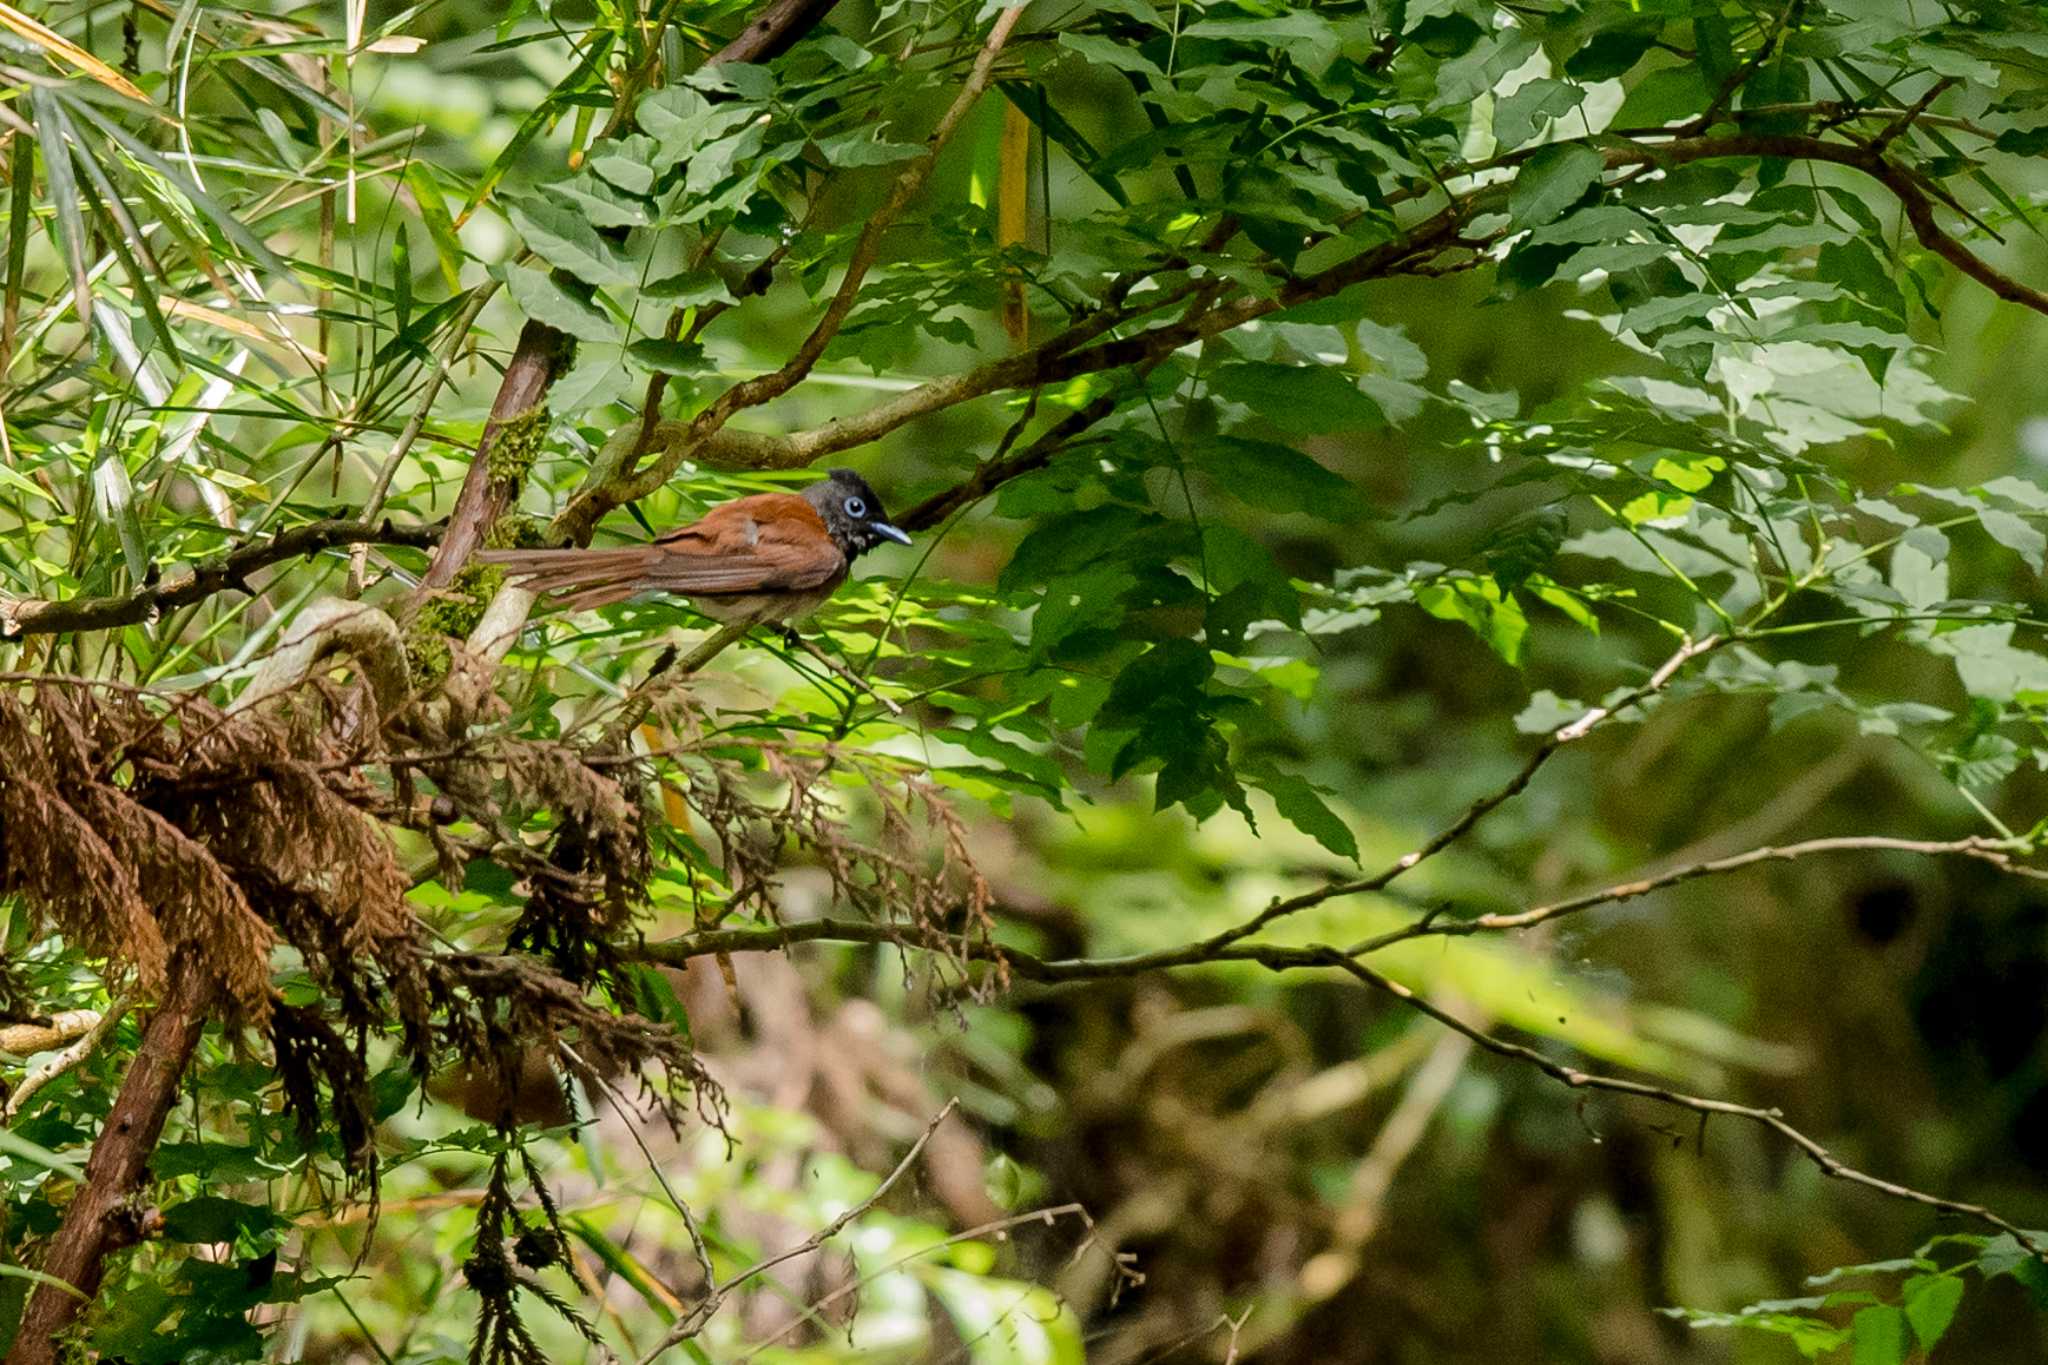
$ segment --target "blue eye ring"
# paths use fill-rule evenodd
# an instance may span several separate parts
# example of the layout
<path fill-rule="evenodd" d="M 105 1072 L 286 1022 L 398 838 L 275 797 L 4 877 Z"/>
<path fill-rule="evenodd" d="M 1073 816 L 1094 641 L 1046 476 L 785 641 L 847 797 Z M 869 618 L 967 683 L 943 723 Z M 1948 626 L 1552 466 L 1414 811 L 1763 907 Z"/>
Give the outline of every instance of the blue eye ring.
<path fill-rule="evenodd" d="M 857 518 L 864 517 L 867 511 L 864 501 L 860 496 L 854 496 L 847 499 L 845 509 L 848 515 Z"/>

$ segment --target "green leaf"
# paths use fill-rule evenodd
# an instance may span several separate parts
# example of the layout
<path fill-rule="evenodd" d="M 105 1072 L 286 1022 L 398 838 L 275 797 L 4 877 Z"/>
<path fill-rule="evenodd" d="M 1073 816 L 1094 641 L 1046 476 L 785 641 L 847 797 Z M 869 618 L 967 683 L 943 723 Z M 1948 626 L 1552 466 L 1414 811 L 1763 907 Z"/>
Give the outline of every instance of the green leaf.
<path fill-rule="evenodd" d="M 1923 1275 L 1909 1278 L 1902 1287 L 1903 1311 L 1922 1350 L 1931 1352 L 1947 1330 L 1964 1295 L 1965 1285 L 1957 1275 Z"/>
<path fill-rule="evenodd" d="M 1342 477 L 1295 447 L 1242 437 L 1220 436 L 1188 448 L 1189 461 L 1211 474 L 1225 491 L 1253 506 L 1276 512 L 1304 512 L 1334 521 L 1347 521 L 1359 516 L 1364 506 L 1358 491 Z"/>
<path fill-rule="evenodd" d="M 632 342 L 626 351 L 634 362 L 651 371 L 673 375 L 690 375 L 704 372 L 708 363 L 701 343 L 659 338 L 650 338 Z"/>
<path fill-rule="evenodd" d="M 577 64 L 553 89 L 547 97 L 532 108 L 477 182 L 456 222 L 465 222 L 478 207 L 489 199 L 498 184 L 534 140 L 562 114 L 565 98 L 583 89 L 603 67 L 614 37 L 613 32 L 600 28 L 592 31 Z"/>
<path fill-rule="evenodd" d="M 80 1163 L 26 1138 L 8 1128 L 0 1128 L 0 1153 L 30 1163 L 71 1179 L 80 1181 L 84 1180 L 84 1170 Z"/>
<path fill-rule="evenodd" d="M 1567 527 L 1567 516 L 1562 506 L 1550 506 L 1505 525 L 1488 536 L 1478 549 L 1501 593 L 1508 594 L 1519 588 L 1533 575 L 1547 569 L 1561 547 Z"/>
<path fill-rule="evenodd" d="M 1947 562 L 1949 543 L 1941 532 L 1930 527 L 1916 527 L 1906 533 L 1890 553 L 1889 578 L 1891 585 L 1911 607 L 1923 610 L 1949 598 L 1949 576 Z"/>
<path fill-rule="evenodd" d="M 1099 36 L 1064 30 L 1058 37 L 1058 44 L 1080 56 L 1092 65 L 1107 66 L 1118 70 L 1163 80 L 1164 75 L 1159 66 L 1132 46 Z"/>
<path fill-rule="evenodd" d="M 1514 597 L 1504 594 L 1494 579 L 1454 578 L 1418 589 L 1415 601 L 1420 608 L 1441 619 L 1466 623 L 1509 665 L 1519 665 L 1522 642 L 1527 632 L 1527 619 Z"/>
<path fill-rule="evenodd" d="M 1087 569 L 1101 561 L 1120 559 L 1132 549 L 1135 538 L 1148 529 L 1164 526 L 1163 518 L 1129 507 L 1113 504 L 1055 519 L 1039 526 L 1019 544 L 998 583 L 1005 592 Z"/>
<path fill-rule="evenodd" d="M 1903 1365 L 1910 1348 L 1905 1314 L 1897 1307 L 1882 1304 L 1859 1310 L 1851 1320 L 1852 1365 Z"/>
<path fill-rule="evenodd" d="M 54 93 L 43 85 L 33 85 L 29 92 L 47 183 L 48 196 L 53 206 L 58 239 L 71 279 L 75 311 L 81 322 L 89 323 L 93 312 L 86 256 L 86 234 L 74 169 Z"/>
<path fill-rule="evenodd" d="M 1620 126 L 1657 126 L 1691 117 L 1706 107 L 1713 93 L 1698 65 L 1686 64 L 1646 72 L 1631 85 L 1615 120 Z"/>
<path fill-rule="evenodd" d="M 1355 834 L 1327 805 L 1320 791 L 1304 779 L 1267 770 L 1247 774 L 1252 782 L 1271 796 L 1280 815 L 1331 852 L 1354 863 L 1358 860 L 1359 850 Z"/>
<path fill-rule="evenodd" d="M 679 273 L 650 282 L 639 291 L 642 297 L 664 301 L 674 308 L 698 307 L 709 302 L 731 302 L 731 294 L 723 279 L 708 268 Z"/>
<path fill-rule="evenodd" d="M 391 249 L 392 281 L 394 296 L 394 315 L 398 331 L 403 332 L 410 323 L 412 315 L 412 274 L 409 234 L 404 221 L 394 223 Z"/>
<path fill-rule="evenodd" d="M 454 229 L 452 217 L 431 168 L 426 163 L 415 161 L 406 167 L 405 180 L 435 248 L 442 277 L 451 292 L 461 290 L 460 272 L 467 255 Z"/>
<path fill-rule="evenodd" d="M 920 156 L 926 149 L 922 144 L 876 141 L 870 128 L 857 128 L 821 139 L 818 143 L 820 153 L 830 165 L 852 168 L 889 164 Z"/>
<path fill-rule="evenodd" d="M 1648 52 L 1657 35 L 1654 28 L 1606 29 L 1596 34 L 1566 60 L 1564 71 L 1575 80 L 1593 82 L 1612 79 L 1625 74 Z"/>
<path fill-rule="evenodd" d="M 1526 734 L 1550 734 L 1584 715 L 1589 709 L 1585 703 L 1569 698 L 1561 697 L 1548 689 L 1542 689 L 1532 695 L 1529 702 L 1515 718 L 1516 730 Z"/>
<path fill-rule="evenodd" d="M 737 103 L 714 103 L 687 85 L 670 85 L 645 96 L 635 110 L 640 125 L 660 143 L 656 155 L 660 164 L 669 165 L 691 161 L 702 149 L 758 116 L 758 111 Z"/>
<path fill-rule="evenodd" d="M 1494 115 L 1494 134 L 1503 149 L 1517 148 L 1528 142 L 1551 123 L 1579 106 L 1585 98 L 1584 87 L 1572 82 L 1540 78 L 1525 83 L 1509 94 L 1497 99 Z"/>
<path fill-rule="evenodd" d="M 1273 425 L 1291 433 L 1309 435 L 1380 429 L 1387 424 L 1379 406 L 1359 388 L 1355 377 L 1336 367 L 1321 365 L 1291 365 L 1253 361 L 1232 363 L 1219 368 L 1209 380 L 1215 394 L 1243 405 Z"/>
<path fill-rule="evenodd" d="M 17 1278 L 37 1284 L 50 1286 L 85 1303 L 92 1302 L 91 1298 L 67 1281 L 36 1269 L 10 1264 L 0 1263 L 0 1278 Z"/>
<path fill-rule="evenodd" d="M 998 87 L 1007 99 L 1038 127 L 1045 136 L 1065 150 L 1076 165 L 1120 207 L 1128 207 L 1131 199 L 1116 177 L 1099 168 L 1101 154 L 1091 141 L 1047 100 L 1043 83 L 1009 80 L 998 82 Z"/>
<path fill-rule="evenodd" d="M 1578 144 L 1560 144 L 1544 148 L 1526 161 L 1510 192 L 1509 213 L 1512 227 L 1533 228 L 1552 222 L 1584 197 L 1601 179 L 1605 163 L 1599 151 Z"/>
<path fill-rule="evenodd" d="M 2044 552 L 2048 552 L 2048 536 L 2030 522 L 2016 514 L 1998 509 L 1986 507 L 1978 510 L 1978 519 L 1984 530 L 1995 540 L 2016 552 L 2038 573 L 2044 569 Z"/>
<path fill-rule="evenodd" d="M 496 268 L 514 301 L 525 315 L 578 339 L 588 341 L 617 341 L 621 328 L 599 308 L 564 287 L 547 271 L 511 263 Z"/>
<path fill-rule="evenodd" d="M 202 1195 L 164 1209 L 164 1237 L 172 1241 L 200 1243 L 231 1243 L 244 1233 L 260 1233 L 289 1226 L 289 1222 L 267 1205 L 241 1202 L 214 1195 Z"/>
<path fill-rule="evenodd" d="M 1192 640 L 1174 639 L 1156 644 L 1123 669 L 1115 681 L 1102 713 L 1105 720 L 1141 716 L 1161 705 L 1192 706 L 1191 698 L 1199 698 L 1216 668 L 1210 651 Z"/>
<path fill-rule="evenodd" d="M 545 262 L 593 286 L 637 286 L 643 273 L 640 266 L 624 257 L 616 247 L 599 235 L 588 220 L 571 209 L 547 200 L 528 197 L 506 203 L 509 214 L 528 246 Z"/>
<path fill-rule="evenodd" d="M 1030 640 L 1035 656 L 1049 656 L 1068 637 L 1083 629 L 1114 629 L 1126 614 L 1120 598 L 1137 584 L 1134 576 L 1120 565 L 1098 565 L 1079 573 L 1057 576 L 1046 584 L 1044 595 L 1033 614 Z"/>
<path fill-rule="evenodd" d="M 290 277 L 292 268 L 231 212 L 153 149 L 101 114 L 89 103 L 81 100 L 68 102 L 71 110 L 94 125 L 132 157 L 159 175 L 191 203 L 212 227 L 254 262 L 281 277 Z"/>

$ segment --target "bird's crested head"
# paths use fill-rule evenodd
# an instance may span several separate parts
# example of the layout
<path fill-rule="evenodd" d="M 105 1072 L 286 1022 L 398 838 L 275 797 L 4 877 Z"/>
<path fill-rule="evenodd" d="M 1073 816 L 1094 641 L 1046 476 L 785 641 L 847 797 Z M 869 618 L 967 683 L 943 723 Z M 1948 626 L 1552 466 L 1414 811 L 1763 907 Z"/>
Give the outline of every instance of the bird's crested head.
<path fill-rule="evenodd" d="M 850 559 L 885 541 L 906 545 L 911 543 L 908 533 L 890 523 L 880 499 L 861 475 L 849 468 L 832 469 L 828 478 L 805 489 L 803 495 L 820 514 L 834 540 Z"/>

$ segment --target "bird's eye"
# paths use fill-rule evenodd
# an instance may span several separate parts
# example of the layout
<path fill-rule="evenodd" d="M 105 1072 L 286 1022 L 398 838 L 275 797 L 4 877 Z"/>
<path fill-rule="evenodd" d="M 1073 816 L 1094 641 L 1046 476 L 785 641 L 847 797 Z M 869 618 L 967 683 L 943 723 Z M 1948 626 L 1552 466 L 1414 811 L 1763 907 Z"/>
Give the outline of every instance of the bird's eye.
<path fill-rule="evenodd" d="M 850 516 L 857 518 L 866 516 L 867 509 L 862 498 L 856 496 L 848 499 L 845 505 L 845 509 Z"/>

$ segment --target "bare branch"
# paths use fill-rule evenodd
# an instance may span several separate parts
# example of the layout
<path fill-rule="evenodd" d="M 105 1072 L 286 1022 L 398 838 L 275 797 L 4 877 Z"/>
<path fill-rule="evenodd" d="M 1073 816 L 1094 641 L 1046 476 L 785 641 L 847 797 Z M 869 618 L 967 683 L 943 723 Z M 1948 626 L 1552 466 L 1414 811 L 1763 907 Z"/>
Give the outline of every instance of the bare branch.
<path fill-rule="evenodd" d="M 517 495 L 519 480 L 494 469 L 491 457 L 507 427 L 541 418 L 549 389 L 566 367 L 575 343 L 566 333 L 529 318 L 505 370 L 486 427 L 449 520 L 450 530 L 421 584 L 427 590 L 448 586 L 483 540 L 484 535 L 511 506 Z M 831 11 L 837 0 L 772 0 L 769 6 L 728 44 L 706 60 L 707 67 L 729 62 L 764 62 L 787 50 Z M 608 136 L 629 123 L 627 102 L 622 95 L 605 130 Z"/>
<path fill-rule="evenodd" d="M 1925 841 L 1886 836 L 1843 836 L 1815 839 L 1777 847 L 1759 847 L 1739 854 L 1705 860 L 1518 912 L 1483 915 L 1462 921 L 1428 917 L 1414 924 L 1357 944 L 1348 951 L 1363 956 L 1403 941 L 1421 937 L 1458 937 L 1493 931 L 1518 930 L 1608 904 L 1624 902 L 1673 885 L 1730 872 L 1768 862 L 1789 862 L 1820 854 L 1863 851 L 1893 851 L 1933 857 L 1962 857 L 1985 862 L 2008 874 L 2048 882 L 2048 870 L 2017 862 L 2015 856 L 2033 851 L 2025 841 L 1971 837 L 1950 841 Z"/>
<path fill-rule="evenodd" d="M 403 640 L 397 625 L 382 608 L 341 598 L 325 598 L 298 613 L 277 650 L 270 655 L 228 709 L 231 714 L 242 712 L 299 687 L 324 660 L 341 653 L 354 659 L 373 688 L 380 717 L 391 714 L 407 695 L 409 683 Z"/>
<path fill-rule="evenodd" d="M 363 519 L 373 519 L 381 512 L 394 476 L 424 428 L 433 406 L 479 315 L 500 287 L 499 280 L 489 279 L 476 286 L 462 308 L 451 322 L 448 337 L 433 365 L 411 416 L 398 435 L 378 472 L 364 506 Z"/>
<path fill-rule="evenodd" d="M 574 339 L 541 322 L 528 319 L 507 365 L 483 432 L 450 515 L 443 540 L 419 587 L 424 593 L 449 586 L 491 529 L 516 501 L 530 455 L 522 450 L 503 460 L 496 458 L 509 441 L 524 444 L 538 441 L 546 417 L 546 394 L 573 357 Z"/>
<path fill-rule="evenodd" d="M 1044 466 L 1088 428 L 1110 415 L 1126 395 L 1113 389 L 1102 394 L 1068 415 L 1023 449 L 980 464 L 969 479 L 924 501 L 898 519 L 905 530 L 923 530 L 937 525 L 959 509 L 972 504 L 1011 479 Z M 1133 386 L 1142 386 L 1144 379 L 1160 361 L 1154 359 L 1139 363 L 1133 370 Z"/>
<path fill-rule="evenodd" d="M 1457 230 L 1473 211 L 1500 194 L 1501 185 L 1480 186 L 1395 239 L 1314 275 L 1291 278 L 1274 298 L 1225 297 L 1211 308 L 1172 324 L 1092 347 L 1082 344 L 1131 319 L 1106 299 L 1101 311 L 1038 347 L 920 385 L 865 411 L 788 435 L 720 429 L 691 435 L 678 423 L 663 460 L 640 475 L 639 481 L 578 516 L 592 523 L 611 507 L 658 487 L 687 456 L 713 465 L 757 469 L 795 468 L 875 440 L 920 417 L 1000 391 L 1045 384 L 1169 354 L 1172 350 L 1287 307 L 1329 296 L 1364 280 L 1406 273 L 1428 273 L 1435 252 L 1457 244 Z M 1807 135 L 1739 134 L 1699 138 L 1681 132 L 1673 141 L 1601 147 L 1610 167 L 1657 166 L 1721 157 L 1759 156 L 1840 164 L 1872 175 L 1899 199 L 1920 243 L 2002 298 L 2048 313 L 2048 295 L 1995 270 L 1941 227 L 1934 216 L 1935 197 L 1924 188 L 1917 174 L 1888 160 L 1879 146 L 1830 142 Z M 1186 283 L 1171 294 L 1139 295 L 1144 312 L 1186 296 L 1195 286 Z M 1524 161 L 1533 148 L 1466 169 L 1470 172 Z M 1641 130 L 1643 137 L 1661 136 L 1660 130 Z"/>
<path fill-rule="evenodd" d="M 816 324 L 788 360 L 770 373 L 732 385 L 679 430 L 654 435 L 667 446 L 664 456 L 646 469 L 625 473 L 583 493 L 557 518 L 556 529 L 575 540 L 584 536 L 608 510 L 651 494 L 669 478 L 682 461 L 707 446 L 736 412 L 774 400 L 805 380 L 856 304 L 862 283 L 880 257 L 883 236 L 927 182 L 940 154 L 992 80 L 994 64 L 1024 11 L 1020 4 L 1000 11 L 963 86 L 927 138 L 925 150 L 899 174 L 886 200 L 870 215 L 855 245 L 838 287 Z M 799 458 L 795 447 L 770 445 L 775 438 L 752 439 L 735 432 L 725 443 L 724 462 L 732 462 L 735 451 L 749 454 L 742 462 L 757 468 L 801 466 L 825 452 L 819 448 Z"/>
<path fill-rule="evenodd" d="M 1880 149 L 1865 145 L 1835 143 L 1804 135 L 1739 134 L 1720 138 L 1682 138 L 1661 144 L 1604 148 L 1610 165 L 1663 165 L 1715 158 L 1752 156 L 1825 162 L 1859 170 L 1877 180 L 1899 200 L 1908 222 L 1921 244 L 1999 297 L 2048 315 L 2048 294 L 1998 271 L 1938 224 L 1934 209 L 1936 200 L 1919 174 L 1888 159 Z"/>
<path fill-rule="evenodd" d="M 1473 1027 L 1416 992 L 1333 948 L 1324 953 L 1323 963 L 1343 971 L 1460 1034 L 1484 1050 L 1528 1064 L 1568 1086 L 1646 1098 L 1705 1116 L 1725 1115 L 1756 1123 L 1780 1135 L 1807 1156 L 1825 1175 L 1899 1199 L 1978 1221 L 2008 1234 L 2033 1255 L 2048 1260 L 2048 1247 L 2035 1235 L 1979 1204 L 1959 1201 L 1921 1191 L 1853 1168 L 1815 1140 L 1786 1121 L 1781 1111 L 1684 1093 L 1646 1082 L 1591 1073 L 1561 1063 L 1533 1048 L 1505 1040 Z"/>
<path fill-rule="evenodd" d="M 775 0 L 767 6 L 736 36 L 705 62 L 708 67 L 730 63 L 762 64 L 785 52 L 823 20 L 839 0 Z"/>
<path fill-rule="evenodd" d="M 349 520 L 321 520 L 287 530 L 208 560 L 172 568 L 160 581 L 132 594 L 61 599 L 22 599 L 0 602 L 0 634 L 12 636 L 110 628 L 144 622 L 165 611 L 189 605 L 230 590 L 249 592 L 248 575 L 262 568 L 332 548 L 360 544 L 430 548 L 440 541 L 444 523 L 397 527 L 387 519 L 381 523 Z"/>

